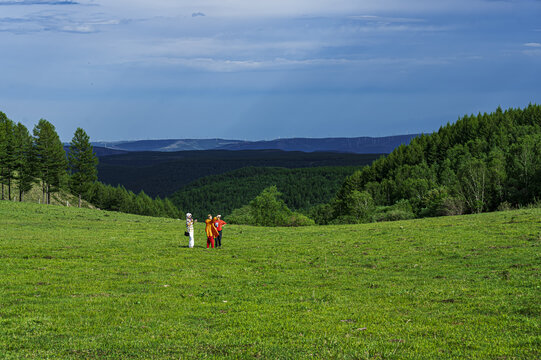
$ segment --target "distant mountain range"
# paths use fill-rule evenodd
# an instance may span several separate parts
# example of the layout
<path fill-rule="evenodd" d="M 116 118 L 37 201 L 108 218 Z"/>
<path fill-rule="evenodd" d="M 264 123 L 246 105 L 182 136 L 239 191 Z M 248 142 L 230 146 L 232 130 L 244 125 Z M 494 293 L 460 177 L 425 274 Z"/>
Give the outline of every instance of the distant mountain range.
<path fill-rule="evenodd" d="M 382 137 L 329 138 L 294 138 L 278 139 L 267 141 L 251 141 L 216 139 L 177 139 L 155 140 L 122 141 L 112 142 L 93 142 L 98 156 L 104 156 L 118 154 L 123 152 L 146 151 L 172 152 L 179 151 L 210 150 L 273 150 L 315 152 L 332 152 L 366 154 L 384 154 L 389 153 L 402 144 L 407 144 L 420 134 L 412 134 L 408 135 L 402 135 Z"/>

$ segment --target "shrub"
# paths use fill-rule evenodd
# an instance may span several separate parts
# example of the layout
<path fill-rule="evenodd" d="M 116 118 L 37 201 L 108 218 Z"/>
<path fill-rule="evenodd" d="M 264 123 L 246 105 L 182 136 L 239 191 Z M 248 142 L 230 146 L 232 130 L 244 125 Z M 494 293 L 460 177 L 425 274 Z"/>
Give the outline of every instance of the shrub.
<path fill-rule="evenodd" d="M 246 205 L 238 209 L 235 209 L 228 217 L 228 222 L 231 224 L 255 225 L 254 221 L 254 217 L 251 211 L 251 207 L 248 205 Z"/>
<path fill-rule="evenodd" d="M 309 213 L 309 217 L 314 219 L 315 223 L 320 225 L 324 225 L 329 224 L 334 217 L 334 210 L 332 205 L 328 204 L 320 204 L 310 209 Z"/>
<path fill-rule="evenodd" d="M 373 219 L 373 221 L 380 222 L 388 221 L 392 221 L 407 220 L 415 218 L 415 214 L 412 212 L 405 211 L 401 210 L 395 210 L 393 209 L 388 211 L 381 213 L 374 214 Z"/>
<path fill-rule="evenodd" d="M 456 215 L 460 215 L 464 214 L 465 207 L 465 203 L 463 199 L 458 197 L 449 197 L 444 200 L 443 208 L 444 214 L 444 215 L 449 216 Z"/>
<path fill-rule="evenodd" d="M 360 223 L 359 219 L 351 215 L 344 215 L 336 218 L 329 222 L 331 223 L 328 224 L 335 225 L 352 224 L 356 224 Z"/>
<path fill-rule="evenodd" d="M 447 212 L 445 206 L 446 201 L 449 197 L 448 191 L 446 187 L 439 187 L 434 189 L 429 190 L 423 198 L 423 207 L 421 210 L 419 215 L 422 217 L 429 217 L 444 216 Z"/>
<path fill-rule="evenodd" d="M 416 217 L 413 211 L 413 207 L 410 201 L 406 199 L 402 199 L 397 202 L 391 206 L 378 207 L 376 211 L 372 217 L 372 221 L 378 222 L 389 221 L 394 221 L 412 219 Z"/>
<path fill-rule="evenodd" d="M 508 211 L 513 209 L 513 207 L 509 202 L 505 201 L 501 203 L 498 206 L 497 210 L 500 211 Z"/>
<path fill-rule="evenodd" d="M 298 226 L 308 226 L 315 225 L 315 221 L 307 216 L 303 214 L 296 212 L 294 212 L 290 219 L 289 224 L 289 226 L 297 227 Z"/>

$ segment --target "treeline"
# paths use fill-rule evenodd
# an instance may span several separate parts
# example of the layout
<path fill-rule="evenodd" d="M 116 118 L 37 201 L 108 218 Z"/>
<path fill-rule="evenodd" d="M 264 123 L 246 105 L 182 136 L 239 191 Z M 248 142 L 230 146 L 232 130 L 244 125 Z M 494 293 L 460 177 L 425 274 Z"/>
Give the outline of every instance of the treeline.
<path fill-rule="evenodd" d="M 498 107 L 495 113 L 466 116 L 454 123 L 440 128 L 438 132 L 413 139 L 409 145 L 399 147 L 386 157 L 381 158 L 347 178 L 335 197 L 329 204 L 322 205 L 312 211 L 312 217 L 320 223 L 349 223 L 485 212 L 522 206 L 541 200 L 541 106 L 530 105 L 524 109 L 509 109 L 505 111 Z"/>
<path fill-rule="evenodd" d="M 141 215 L 160 217 L 180 218 L 180 212 L 176 206 L 168 199 L 162 199 L 159 197 L 153 199 L 143 191 L 136 194 L 120 186 L 115 187 L 98 182 L 94 182 L 84 197 L 91 203 L 99 208 L 108 210 Z"/>
<path fill-rule="evenodd" d="M 51 195 L 62 190 L 70 192 L 79 197 L 79 208 L 83 199 L 105 210 L 111 210 L 143 215 L 156 216 L 179 217 L 179 211 L 170 201 L 159 199 L 153 200 L 143 192 L 137 195 L 120 187 L 116 188 L 97 182 L 97 167 L 98 161 L 94 153 L 89 137 L 83 129 L 78 128 L 75 132 L 67 154 L 54 126 L 45 119 L 41 119 L 34 128 L 32 135 L 24 125 L 10 120 L 4 113 L 0 111 L 0 173 L 1 199 L 24 201 L 24 194 L 32 190 L 35 186 L 39 186 L 42 195 L 40 201 L 46 204 L 51 204 Z"/>
<path fill-rule="evenodd" d="M 358 167 L 349 166 L 345 167 L 322 167 L 293 169 L 270 167 L 247 167 L 222 174 L 209 176 L 197 180 L 182 188 L 170 196 L 171 201 L 178 207 L 191 212 L 194 216 L 202 218 L 209 213 L 219 213 L 225 216 L 231 214 L 233 210 L 239 208 L 253 200 L 257 196 L 266 188 L 275 185 L 287 207 L 296 211 L 305 211 L 317 205 L 329 202 L 334 196 L 347 176 L 351 175 Z"/>

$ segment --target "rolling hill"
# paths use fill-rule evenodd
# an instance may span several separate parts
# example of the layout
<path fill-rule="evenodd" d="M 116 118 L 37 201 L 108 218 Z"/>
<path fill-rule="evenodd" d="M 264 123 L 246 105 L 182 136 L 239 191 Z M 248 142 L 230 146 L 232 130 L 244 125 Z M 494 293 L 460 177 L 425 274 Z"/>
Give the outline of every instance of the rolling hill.
<path fill-rule="evenodd" d="M 326 166 L 356 166 L 360 167 L 371 163 L 381 155 L 377 154 L 311 153 L 297 152 L 289 152 L 277 150 L 232 151 L 222 150 L 209 150 L 207 151 L 152 152 L 130 152 L 125 154 L 100 157 L 98 168 L 99 180 L 107 184 L 115 185 L 122 185 L 128 189 L 137 192 L 143 190 L 149 195 L 163 197 L 169 195 L 195 180 L 205 176 L 219 174 L 249 166 L 258 167 L 269 167 L 300 168 Z"/>

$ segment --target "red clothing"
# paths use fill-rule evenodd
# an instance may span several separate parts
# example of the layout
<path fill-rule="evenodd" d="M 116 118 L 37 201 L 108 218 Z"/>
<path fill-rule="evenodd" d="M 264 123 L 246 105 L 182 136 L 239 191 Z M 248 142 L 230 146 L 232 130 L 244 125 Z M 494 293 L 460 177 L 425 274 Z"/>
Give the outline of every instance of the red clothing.
<path fill-rule="evenodd" d="M 217 230 L 220 231 L 222 231 L 222 227 L 227 224 L 226 222 L 220 219 L 216 222 L 217 226 Z"/>
<path fill-rule="evenodd" d="M 213 249 L 215 244 L 214 241 L 214 237 L 210 236 L 207 239 L 207 247 L 208 249 L 210 244 Z"/>

